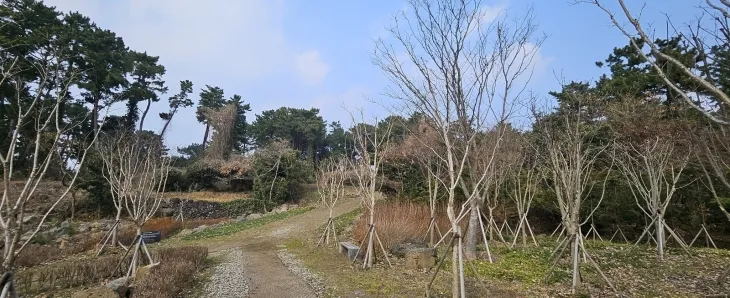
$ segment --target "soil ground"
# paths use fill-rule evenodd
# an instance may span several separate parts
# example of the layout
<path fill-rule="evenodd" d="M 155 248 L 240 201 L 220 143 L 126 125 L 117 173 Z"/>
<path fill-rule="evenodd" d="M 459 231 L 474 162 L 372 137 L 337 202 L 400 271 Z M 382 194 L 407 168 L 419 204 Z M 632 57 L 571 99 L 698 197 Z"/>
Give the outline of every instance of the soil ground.
<path fill-rule="evenodd" d="M 316 297 L 314 291 L 299 277 L 294 275 L 280 260 L 277 255 L 277 250 L 282 248 L 285 241 L 291 238 L 308 236 L 316 232 L 318 227 L 326 224 L 329 216 L 329 210 L 325 208 L 318 208 L 311 211 L 280 221 L 270 223 L 264 226 L 247 230 L 228 236 L 192 241 L 184 241 L 185 245 L 197 244 L 207 246 L 211 254 L 223 257 L 236 250 L 240 250 L 243 257 L 235 259 L 243 269 L 245 276 L 237 277 L 230 277 L 229 282 L 237 282 L 248 283 L 249 292 L 247 296 L 242 293 L 229 293 L 219 294 L 224 297 Z M 347 199 L 338 204 L 333 211 L 335 217 L 358 207 L 360 201 L 356 199 Z M 180 244 L 179 240 L 169 241 L 168 245 Z M 235 286 L 230 289 L 240 288 Z"/>

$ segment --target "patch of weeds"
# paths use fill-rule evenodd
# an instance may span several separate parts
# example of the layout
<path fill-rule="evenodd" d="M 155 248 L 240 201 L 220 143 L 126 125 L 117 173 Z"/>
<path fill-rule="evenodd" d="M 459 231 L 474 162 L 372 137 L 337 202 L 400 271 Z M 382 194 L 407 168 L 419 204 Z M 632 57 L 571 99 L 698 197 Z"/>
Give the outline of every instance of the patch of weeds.
<path fill-rule="evenodd" d="M 190 288 L 184 292 L 184 297 L 205 297 L 205 286 L 208 284 L 216 266 L 223 262 L 223 258 L 220 256 L 216 256 L 214 257 L 208 257 L 205 262 L 204 269 L 198 273 L 196 275 L 193 279 Z"/>
<path fill-rule="evenodd" d="M 334 218 L 335 226 L 340 229 L 345 227 L 351 225 L 354 221 L 362 212 L 361 208 L 357 208 L 353 210 L 343 214 Z"/>
<path fill-rule="evenodd" d="M 51 242 L 49 238 L 46 234 L 42 233 L 37 233 L 30 241 L 31 244 L 45 245 Z"/>
<path fill-rule="evenodd" d="M 272 222 L 283 220 L 290 217 L 303 214 L 315 208 L 310 206 L 308 207 L 297 208 L 286 212 L 265 216 L 257 219 L 240 222 L 229 223 L 215 228 L 208 229 L 190 234 L 181 238 L 184 240 L 195 240 L 230 235 L 245 230 L 262 226 Z"/>
<path fill-rule="evenodd" d="M 528 284 L 537 284 L 543 281 L 550 267 L 549 256 L 549 252 L 546 256 L 542 250 L 524 249 L 516 249 L 499 254 L 499 258 L 492 264 L 487 260 L 479 260 L 472 262 L 479 275 L 490 278 L 511 281 L 516 281 Z"/>

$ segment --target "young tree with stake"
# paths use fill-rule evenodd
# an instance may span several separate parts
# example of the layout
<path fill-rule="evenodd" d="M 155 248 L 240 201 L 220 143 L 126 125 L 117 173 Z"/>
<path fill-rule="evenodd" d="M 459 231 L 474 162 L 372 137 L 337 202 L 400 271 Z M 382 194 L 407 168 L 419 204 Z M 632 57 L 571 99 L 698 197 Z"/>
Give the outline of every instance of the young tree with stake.
<path fill-rule="evenodd" d="M 164 155 L 162 143 L 158 136 L 152 134 L 122 130 L 105 135 L 98 148 L 104 164 L 104 177 L 109 183 L 114 200 L 124 207 L 136 228 L 136 236 L 133 249 L 127 250 L 132 252 L 132 260 L 127 275 L 132 275 L 136 270 L 140 252 L 144 250 L 147 256 L 149 263 L 153 263 L 142 237 L 142 226 L 155 214 L 161 203 L 170 167 L 170 158 Z"/>
<path fill-rule="evenodd" d="M 83 152 L 71 168 L 76 169 L 62 191 L 52 198 L 40 221 L 33 227 L 23 221 L 28 204 L 35 196 L 38 187 L 42 184 L 49 169 L 58 153 L 61 137 L 83 121 L 89 121 L 88 115 L 81 121 L 74 119 L 67 124 L 63 119 L 63 108 L 68 102 L 68 91 L 70 86 L 78 80 L 79 73 L 66 69 L 58 62 L 64 59 L 50 48 L 43 59 L 28 61 L 25 57 L 7 58 L 0 58 L 0 84 L 13 89 L 12 96 L 4 98 L 14 105 L 15 111 L 7 114 L 12 125 L 8 131 L 8 146 L 0 150 L 0 163 L 3 175 L 2 198 L 0 202 L 0 229 L 4 240 L 0 269 L 3 273 L 0 277 L 0 298 L 19 296 L 12 281 L 16 258 L 33 238 L 39 233 L 50 214 L 71 191 L 82 168 L 87 155 L 97 138 L 98 133 L 93 133 L 83 140 Z M 21 138 L 30 141 L 29 147 L 33 153 L 31 166 L 28 173 L 21 179 L 17 176 L 20 169 L 15 165 L 21 145 Z M 29 229 L 33 232 L 25 241 L 20 238 Z M 27 73 L 33 70 L 37 76 L 29 81 Z"/>
<path fill-rule="evenodd" d="M 595 145 L 588 141 L 590 131 L 582 114 L 574 111 L 563 111 L 553 119 L 541 119 L 549 123 L 542 123 L 539 133 L 541 138 L 540 145 L 542 150 L 539 154 L 542 158 L 542 171 L 543 178 L 553 191 L 561 214 L 562 224 L 567 236 L 559 244 L 553 253 L 555 260 L 554 266 L 563 254 L 566 248 L 570 246 L 570 255 L 572 262 L 572 293 L 575 294 L 581 282 L 580 271 L 580 253 L 594 266 L 611 288 L 613 286 L 587 251 L 583 245 L 584 236 L 581 231 L 581 227 L 591 218 L 592 214 L 600 204 L 605 194 L 605 186 L 609 175 L 607 175 L 601 186 L 599 202 L 588 216 L 581 215 L 581 209 L 587 197 L 594 188 L 598 182 L 592 181 L 597 162 L 607 151 L 609 145 Z"/>
<path fill-rule="evenodd" d="M 379 127 L 373 126 L 371 131 L 368 126 L 361 123 L 355 125 L 353 135 L 355 147 L 360 158 L 352 165 L 357 178 L 357 182 L 362 198 L 362 204 L 368 210 L 369 223 L 369 227 L 367 232 L 364 237 L 363 241 L 366 245 L 363 266 L 363 268 L 372 268 L 375 251 L 374 245 L 376 240 L 377 241 L 386 260 L 390 263 L 385 249 L 378 236 L 374 221 L 376 200 L 380 195 L 380 186 L 383 181 L 380 171 L 384 156 L 390 148 L 390 135 L 393 123 L 388 122 L 384 125 Z M 358 123 L 353 115 L 353 123 Z M 364 118 L 361 110 L 361 119 Z"/>
<path fill-rule="evenodd" d="M 329 217 L 324 231 L 317 245 L 318 246 L 322 244 L 329 245 L 330 241 L 330 234 L 336 242 L 337 240 L 337 234 L 333 216 L 333 209 L 337 203 L 344 195 L 344 183 L 345 173 L 348 167 L 348 161 L 343 157 L 335 159 L 331 158 L 320 163 L 316 178 L 317 184 L 317 189 L 320 196 L 321 204 L 329 210 Z"/>
<path fill-rule="evenodd" d="M 424 115 L 437 133 L 439 145 L 444 149 L 430 148 L 437 157 L 444 174 L 437 178 L 444 187 L 447 204 L 446 212 L 451 224 L 451 239 L 449 245 L 452 252 L 452 297 L 465 297 L 462 255 L 463 234 L 459 226 L 459 220 L 472 210 L 472 198 L 467 198 L 466 203 L 457 210 L 456 203 L 461 182 L 468 169 L 467 162 L 474 146 L 476 132 L 489 130 L 507 122 L 516 101 L 520 99 L 529 77 L 524 83 L 516 79 L 528 77 L 532 69 L 532 61 L 543 39 L 536 37 L 536 27 L 529 16 L 515 22 L 513 26 L 503 19 L 487 20 L 483 11 L 482 2 L 477 0 L 462 1 L 440 0 L 410 0 L 408 13 L 403 12 L 395 18 L 395 26 L 389 29 L 394 44 L 382 39 L 377 42 L 373 61 L 391 81 L 392 87 L 387 91 L 389 96 L 401 102 L 406 110 Z M 483 172 L 473 178 L 472 187 L 478 189 L 488 172 Z M 427 295 L 435 276 L 435 272 L 427 286 Z M 491 149 L 495 150 L 500 146 L 498 140 Z"/>

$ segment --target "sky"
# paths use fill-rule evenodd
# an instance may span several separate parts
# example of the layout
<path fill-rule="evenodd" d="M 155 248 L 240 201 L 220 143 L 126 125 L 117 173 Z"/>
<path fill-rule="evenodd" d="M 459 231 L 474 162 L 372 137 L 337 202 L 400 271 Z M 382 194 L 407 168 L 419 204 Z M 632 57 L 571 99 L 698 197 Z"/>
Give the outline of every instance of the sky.
<path fill-rule="evenodd" d="M 228 98 L 238 93 L 251 105 L 252 113 L 246 117 L 250 123 L 262 111 L 285 106 L 299 108 L 317 108 L 326 121 L 341 121 L 346 127 L 351 121 L 349 110 L 362 108 L 368 117 L 383 117 L 387 115 L 392 100 L 382 95 L 389 83 L 379 68 L 371 63 L 375 39 L 388 36 L 385 28 L 393 24 L 393 15 L 407 7 L 404 0 L 153 0 L 44 0 L 46 4 L 64 12 L 77 11 L 89 17 L 100 27 L 116 32 L 131 49 L 160 57 L 160 63 L 166 67 L 165 80 L 170 89 L 163 100 L 178 92 L 180 80 L 191 80 L 194 85 L 193 99 L 197 100 L 200 90 L 207 85 L 222 87 Z M 627 39 L 611 26 L 607 15 L 591 4 L 573 4 L 574 0 L 482 0 L 485 7 L 517 18 L 532 8 L 540 33 L 547 35 L 533 62 L 534 72 L 528 87 L 535 94 L 546 97 L 549 91 L 559 90 L 563 81 L 595 81 L 605 70 L 595 66 L 595 62 L 604 60 L 614 47 L 627 45 Z M 634 13 L 642 12 L 641 21 L 655 29 L 661 37 L 668 17 L 677 26 L 693 21 L 701 11 L 696 7 L 705 0 L 627 0 Z M 166 140 L 171 148 L 202 142 L 204 128 L 195 118 L 195 107 L 178 112 L 173 121 Z M 146 129 L 159 131 L 163 122 L 157 118 L 146 121 Z M 163 102 L 153 105 L 150 116 L 168 110 Z M 618 12 L 616 0 L 602 0 L 611 10 Z M 121 105 L 112 112 L 119 114 L 125 108 Z"/>

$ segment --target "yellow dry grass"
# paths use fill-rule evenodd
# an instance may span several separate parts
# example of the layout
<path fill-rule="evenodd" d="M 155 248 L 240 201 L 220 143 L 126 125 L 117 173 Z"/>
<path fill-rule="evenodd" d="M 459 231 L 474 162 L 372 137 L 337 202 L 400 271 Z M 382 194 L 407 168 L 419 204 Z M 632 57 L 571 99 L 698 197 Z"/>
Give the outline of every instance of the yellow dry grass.
<path fill-rule="evenodd" d="M 247 199 L 251 197 L 251 193 L 231 192 L 220 192 L 202 191 L 197 192 L 168 192 L 164 194 L 164 199 L 180 198 L 194 200 L 214 202 L 228 202 L 240 199 Z"/>

